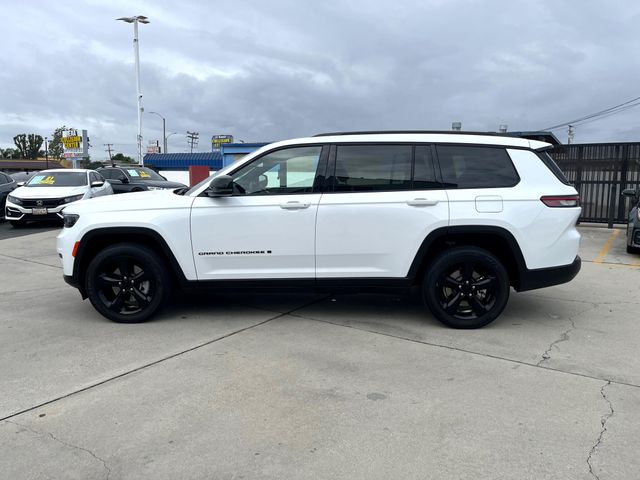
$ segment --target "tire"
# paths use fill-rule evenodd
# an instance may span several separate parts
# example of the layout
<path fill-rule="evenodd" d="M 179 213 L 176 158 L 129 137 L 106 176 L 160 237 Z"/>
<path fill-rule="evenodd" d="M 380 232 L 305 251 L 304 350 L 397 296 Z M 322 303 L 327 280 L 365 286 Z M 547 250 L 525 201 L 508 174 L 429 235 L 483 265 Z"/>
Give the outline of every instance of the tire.
<path fill-rule="evenodd" d="M 510 284 L 506 269 L 496 257 L 487 251 L 477 247 L 463 246 L 449 249 L 438 255 L 427 268 L 422 287 L 424 302 L 435 317 L 444 324 L 452 328 L 465 329 L 480 328 L 492 322 L 502 313 L 508 301 Z"/>
<path fill-rule="evenodd" d="M 94 308 L 102 315 L 110 320 L 120 323 L 138 323 L 146 321 L 162 306 L 170 288 L 170 278 L 163 263 L 155 252 L 143 246 L 130 243 L 122 243 L 107 248 L 98 253 L 89 264 L 85 279 L 86 292 Z"/>
<path fill-rule="evenodd" d="M 627 253 L 631 254 L 635 254 L 640 253 L 640 248 L 635 247 L 628 245 L 627 244 L 626 249 Z"/>
<path fill-rule="evenodd" d="M 9 222 L 13 228 L 21 228 L 25 226 L 26 222 L 25 222 L 21 220 L 10 220 Z"/>

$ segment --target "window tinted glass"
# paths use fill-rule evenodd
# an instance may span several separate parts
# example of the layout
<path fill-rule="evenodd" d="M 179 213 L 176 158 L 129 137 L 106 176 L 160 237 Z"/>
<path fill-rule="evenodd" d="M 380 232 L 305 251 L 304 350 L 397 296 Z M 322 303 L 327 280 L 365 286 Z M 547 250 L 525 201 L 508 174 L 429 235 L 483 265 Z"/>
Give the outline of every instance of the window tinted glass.
<path fill-rule="evenodd" d="M 8 177 L 1 173 L 0 174 L 0 184 L 4 184 L 9 183 L 9 181 Z"/>
<path fill-rule="evenodd" d="M 415 156 L 414 177 L 413 188 L 417 190 L 443 188 L 437 179 L 434 166 L 432 151 L 430 146 L 417 146 L 415 150 Z"/>
<path fill-rule="evenodd" d="M 233 174 L 233 178 L 236 185 L 238 194 L 254 195 L 267 194 L 287 194 L 312 192 L 322 148 L 320 145 L 310 147 L 299 147 L 279 150 L 265 155 L 245 166 Z"/>
<path fill-rule="evenodd" d="M 93 172 L 90 172 L 90 182 L 93 182 L 100 181 L 100 178 L 99 178 L 97 173 Z"/>
<path fill-rule="evenodd" d="M 113 170 L 110 170 L 106 169 L 104 170 L 100 170 L 100 174 L 106 179 L 110 179 L 115 178 L 113 174 Z"/>
<path fill-rule="evenodd" d="M 446 188 L 469 188 L 510 187 L 515 185 L 519 182 L 519 178 L 508 154 L 504 148 L 465 146 L 436 146 L 444 183 Z"/>
<path fill-rule="evenodd" d="M 334 191 L 349 192 L 378 191 L 407 190 L 411 188 L 411 169 L 412 147 L 408 145 L 358 145 L 354 146 L 338 146 L 337 151 L 335 171 Z"/>

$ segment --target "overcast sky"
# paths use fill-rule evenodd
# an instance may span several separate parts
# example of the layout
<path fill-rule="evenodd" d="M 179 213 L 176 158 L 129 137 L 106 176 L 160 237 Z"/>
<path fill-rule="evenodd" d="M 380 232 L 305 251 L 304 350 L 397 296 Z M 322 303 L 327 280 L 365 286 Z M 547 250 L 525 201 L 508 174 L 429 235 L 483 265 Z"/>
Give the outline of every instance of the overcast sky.
<path fill-rule="evenodd" d="M 449 129 L 452 121 L 461 121 L 465 130 L 497 130 L 500 124 L 508 124 L 510 130 L 537 130 L 640 96 L 640 1 L 554 0 L 451 0 L 381 1 L 367 0 L 173 1 L 79 1 L 69 2 L 0 0 L 2 35 L 0 78 L 0 147 L 13 146 L 12 137 L 19 132 L 47 135 L 60 125 L 89 129 L 94 160 L 106 158 L 102 143 L 115 143 L 115 150 L 134 155 L 137 125 L 131 25 L 115 21 L 120 16 L 147 15 L 152 23 L 140 26 L 141 79 L 145 111 L 158 111 L 167 118 L 167 133 L 178 132 L 169 139 L 169 151 L 187 151 L 186 130 L 200 132 L 199 151 L 209 151 L 211 134 L 230 134 L 241 141 L 273 141 L 327 131 L 377 129 Z M 635 109 L 575 128 L 575 142 L 640 141 L 640 109 Z M 143 141 L 161 138 L 161 119 L 148 113 L 144 114 Z M 566 142 L 566 128 L 554 133 Z"/>

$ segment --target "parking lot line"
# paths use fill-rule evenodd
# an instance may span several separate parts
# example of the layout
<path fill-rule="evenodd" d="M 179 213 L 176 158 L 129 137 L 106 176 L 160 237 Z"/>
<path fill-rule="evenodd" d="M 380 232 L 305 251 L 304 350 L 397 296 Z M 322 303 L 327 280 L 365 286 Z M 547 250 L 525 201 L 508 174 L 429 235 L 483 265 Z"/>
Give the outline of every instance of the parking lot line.
<path fill-rule="evenodd" d="M 604 260 L 616 237 L 620 234 L 621 230 L 615 229 L 610 235 L 597 256 L 593 263 L 603 263 Z"/>

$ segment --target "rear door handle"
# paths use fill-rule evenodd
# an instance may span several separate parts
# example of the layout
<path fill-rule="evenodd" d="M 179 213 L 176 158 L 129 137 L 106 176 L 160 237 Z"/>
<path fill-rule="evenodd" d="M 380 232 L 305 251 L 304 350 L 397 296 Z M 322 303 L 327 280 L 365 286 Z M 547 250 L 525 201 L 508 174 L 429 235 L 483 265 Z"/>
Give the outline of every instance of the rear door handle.
<path fill-rule="evenodd" d="M 281 203 L 279 208 L 291 210 L 302 209 L 308 208 L 310 205 L 310 203 L 303 203 L 295 201 L 289 201 L 291 202 Z"/>
<path fill-rule="evenodd" d="M 437 200 L 432 200 L 424 198 L 414 198 L 416 199 L 409 200 L 408 199 L 406 203 L 411 206 L 433 206 L 439 203 L 439 201 Z"/>

